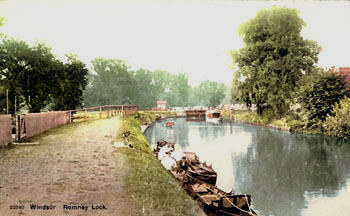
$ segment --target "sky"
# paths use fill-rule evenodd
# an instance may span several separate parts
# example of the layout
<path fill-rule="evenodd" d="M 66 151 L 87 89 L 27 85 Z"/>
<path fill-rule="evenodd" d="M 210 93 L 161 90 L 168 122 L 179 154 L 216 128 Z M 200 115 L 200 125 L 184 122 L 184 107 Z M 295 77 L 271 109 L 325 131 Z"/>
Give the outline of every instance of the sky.
<path fill-rule="evenodd" d="M 162 0 L 37 0 L 0 0 L 0 16 L 6 17 L 7 21 L 0 31 L 18 39 L 24 40 L 31 44 L 37 41 L 44 42 L 51 47 L 57 56 L 63 57 L 65 53 L 75 53 L 86 63 L 97 57 L 102 57 L 126 60 L 132 69 L 144 68 L 152 70 L 159 69 L 168 71 L 172 73 L 183 72 L 188 73 L 190 84 L 196 85 L 207 79 L 230 84 L 234 70 L 229 52 L 244 46 L 236 31 L 240 24 L 254 18 L 258 10 L 276 5 L 296 8 L 307 25 L 302 32 L 303 38 L 316 41 L 323 49 L 319 56 L 319 66 L 324 67 L 335 66 L 339 67 L 350 66 L 350 1 L 241 1 L 219 0 L 174 0 L 170 1 Z"/>

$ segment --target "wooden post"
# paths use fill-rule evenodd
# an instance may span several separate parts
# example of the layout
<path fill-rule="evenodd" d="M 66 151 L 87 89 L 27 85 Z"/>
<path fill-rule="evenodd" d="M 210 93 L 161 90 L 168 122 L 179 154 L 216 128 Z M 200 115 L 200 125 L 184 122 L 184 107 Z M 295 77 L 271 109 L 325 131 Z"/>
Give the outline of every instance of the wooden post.
<path fill-rule="evenodd" d="M 20 142 L 21 136 L 21 120 L 20 115 L 18 115 L 17 120 L 17 125 L 18 129 L 17 127 L 18 140 L 16 141 Z"/>
<path fill-rule="evenodd" d="M 229 114 L 230 122 L 232 122 L 232 112 L 231 108 Z"/>
<path fill-rule="evenodd" d="M 100 105 L 99 110 L 99 118 L 102 119 L 102 107 Z"/>
<path fill-rule="evenodd" d="M 121 115 L 122 117 L 124 114 L 124 108 L 122 104 Z"/>
<path fill-rule="evenodd" d="M 7 114 L 9 114 L 9 101 L 8 92 L 8 88 L 6 91 L 6 104 L 7 110 Z"/>
<path fill-rule="evenodd" d="M 85 122 L 87 119 L 87 109 L 85 107 Z"/>
<path fill-rule="evenodd" d="M 107 111 L 107 118 L 109 118 L 110 113 L 109 112 L 109 108 Z"/>
<path fill-rule="evenodd" d="M 16 115 L 17 103 L 17 96 L 15 96 L 15 100 L 14 109 L 14 115 Z"/>
<path fill-rule="evenodd" d="M 72 123 L 72 111 L 70 109 L 69 114 L 69 123 Z"/>

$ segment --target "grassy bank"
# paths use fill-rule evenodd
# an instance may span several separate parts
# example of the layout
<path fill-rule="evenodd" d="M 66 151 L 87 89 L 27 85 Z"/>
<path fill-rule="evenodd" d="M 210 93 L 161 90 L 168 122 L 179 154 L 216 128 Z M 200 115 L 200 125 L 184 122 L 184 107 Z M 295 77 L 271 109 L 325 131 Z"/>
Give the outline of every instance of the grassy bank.
<path fill-rule="evenodd" d="M 266 115 L 260 116 L 255 112 L 249 111 L 232 111 L 232 119 L 236 121 L 264 125 L 279 129 L 285 130 L 289 130 L 289 129 L 292 125 L 296 124 L 296 121 L 292 115 L 283 116 L 282 118 L 278 119 L 273 118 Z M 229 110 L 225 110 L 221 112 L 225 120 L 229 120 Z"/>
<path fill-rule="evenodd" d="M 196 202 L 192 200 L 175 180 L 170 176 L 157 159 L 153 156 L 151 146 L 143 136 L 141 132 L 141 125 L 150 124 L 158 117 L 174 116 L 175 113 L 171 112 L 138 112 L 138 113 L 124 118 L 122 122 L 119 139 L 122 139 L 121 133 L 125 131 L 129 131 L 131 132 L 129 140 L 134 147 L 133 149 L 129 148 L 121 148 L 117 151 L 127 158 L 126 172 L 124 178 L 126 189 L 134 200 L 135 206 L 140 214 L 147 215 L 205 215 L 196 203 Z"/>

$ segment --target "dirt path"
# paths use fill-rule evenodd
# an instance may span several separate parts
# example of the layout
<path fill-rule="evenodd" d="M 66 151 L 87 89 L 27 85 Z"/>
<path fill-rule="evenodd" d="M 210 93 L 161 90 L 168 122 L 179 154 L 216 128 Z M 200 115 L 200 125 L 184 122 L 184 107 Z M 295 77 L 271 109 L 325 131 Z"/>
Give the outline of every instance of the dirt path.
<path fill-rule="evenodd" d="M 111 215 L 135 215 L 131 199 L 125 192 L 122 180 L 123 176 L 122 166 L 125 161 L 122 154 L 116 152 L 113 143 L 119 127 L 119 120 L 115 118 L 106 119 L 83 123 L 70 124 L 48 132 L 35 139 L 41 145 L 35 146 L 17 147 L 13 149 L 0 151 L 0 215 L 8 216 L 17 215 L 92 215 L 104 216 Z M 54 210 L 30 210 L 30 204 L 51 206 Z M 92 205 L 108 208 L 97 210 L 92 209 Z M 10 209 L 13 205 L 25 208 L 17 210 Z M 64 210 L 64 205 L 68 206 Z M 87 206 L 87 210 L 83 209 Z"/>

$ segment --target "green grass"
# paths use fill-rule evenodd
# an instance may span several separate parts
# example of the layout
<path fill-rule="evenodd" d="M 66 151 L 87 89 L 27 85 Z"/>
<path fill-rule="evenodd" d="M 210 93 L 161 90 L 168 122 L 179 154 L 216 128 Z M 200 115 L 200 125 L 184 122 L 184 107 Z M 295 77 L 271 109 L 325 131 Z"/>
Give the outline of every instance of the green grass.
<path fill-rule="evenodd" d="M 152 150 L 150 145 L 144 137 L 141 131 L 141 125 L 149 125 L 153 123 L 157 117 L 162 117 L 173 116 L 177 115 L 173 112 L 161 112 L 141 111 L 143 112 L 138 112 L 132 115 L 124 117 L 122 121 L 120 132 L 118 136 L 119 141 L 123 140 L 121 136 L 123 132 L 131 131 L 130 132 L 130 136 L 128 137 L 128 141 L 133 145 L 136 150 L 139 150 L 150 153 Z"/>
<path fill-rule="evenodd" d="M 294 120 L 294 116 L 290 115 L 287 115 L 280 118 L 271 117 L 271 115 L 259 115 L 255 112 L 249 111 L 233 111 L 232 114 L 232 119 L 235 120 L 265 125 L 273 126 L 288 129 L 297 122 Z M 221 113 L 223 114 L 223 118 L 227 120 L 229 119 L 229 110 L 225 110 Z"/>
<path fill-rule="evenodd" d="M 168 117 L 172 117 L 176 116 L 176 112 L 166 111 L 139 111 L 136 118 L 137 118 L 141 125 L 149 125 L 153 123 L 157 117 L 161 118 Z"/>
<path fill-rule="evenodd" d="M 73 122 L 80 122 L 85 121 L 85 112 L 83 111 L 78 111 L 74 113 L 72 117 L 73 117 Z M 100 115 L 99 111 L 90 111 L 88 112 L 87 113 L 87 120 L 96 120 L 100 119 Z M 108 117 L 108 116 L 106 111 L 103 111 L 101 116 L 103 120 L 104 119 Z M 112 117 L 112 112 L 110 112 L 109 115 L 109 117 Z M 119 113 L 115 115 L 117 115 L 117 116 L 121 116 L 120 115 Z"/>
<path fill-rule="evenodd" d="M 153 155 L 150 144 L 147 141 L 142 134 L 140 125 L 150 124 L 155 120 L 157 116 L 161 115 L 161 117 L 174 116 L 174 113 L 170 112 L 137 112 L 139 113 L 123 118 L 120 132 L 127 131 L 131 131 L 130 140 L 134 147 L 135 148 L 123 148 L 116 150 L 124 155 L 128 162 L 125 169 L 124 183 L 128 192 L 133 198 L 137 208 L 141 215 L 155 215 L 205 215 L 197 204 L 167 172 L 157 159 Z M 121 132 L 118 139 L 120 139 Z"/>
<path fill-rule="evenodd" d="M 127 158 L 128 162 L 124 179 L 125 186 L 129 194 L 131 194 L 135 202 L 137 208 L 141 216 L 142 209 L 144 209 L 144 215 L 205 215 L 197 204 L 166 171 L 159 162 L 152 154 L 131 149 L 124 148 L 117 151 L 121 153 Z"/>

